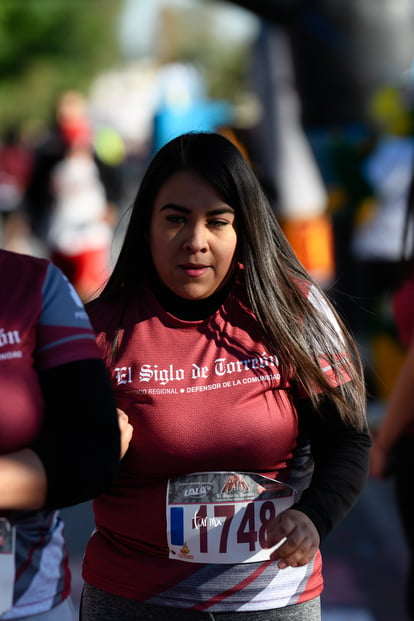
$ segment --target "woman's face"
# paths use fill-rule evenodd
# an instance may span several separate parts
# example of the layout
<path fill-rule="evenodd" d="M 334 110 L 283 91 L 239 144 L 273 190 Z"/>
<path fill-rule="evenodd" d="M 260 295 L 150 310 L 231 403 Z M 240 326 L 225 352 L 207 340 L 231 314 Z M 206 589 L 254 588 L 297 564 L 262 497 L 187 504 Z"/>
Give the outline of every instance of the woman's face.
<path fill-rule="evenodd" d="M 174 174 L 162 185 L 155 199 L 150 226 L 150 247 L 155 268 L 161 281 L 178 296 L 190 300 L 197 300 L 209 297 L 221 287 L 231 272 L 236 249 L 237 239 L 234 210 L 222 200 L 213 187 L 196 174 L 188 171 L 182 171 Z"/>

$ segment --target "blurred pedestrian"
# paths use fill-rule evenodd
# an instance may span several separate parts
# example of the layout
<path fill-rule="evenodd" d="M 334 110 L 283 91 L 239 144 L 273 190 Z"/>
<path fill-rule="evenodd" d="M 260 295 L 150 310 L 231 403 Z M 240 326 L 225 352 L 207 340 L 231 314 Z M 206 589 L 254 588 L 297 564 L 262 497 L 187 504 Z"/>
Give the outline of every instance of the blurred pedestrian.
<path fill-rule="evenodd" d="M 19 127 L 11 126 L 5 130 L 0 147 L 0 232 L 1 246 L 8 249 L 13 250 L 27 247 L 29 235 L 29 227 L 23 212 L 23 197 L 32 171 L 33 159 L 31 148 L 25 144 Z"/>
<path fill-rule="evenodd" d="M 94 156 L 91 127 L 82 124 L 68 139 L 68 148 L 63 158 L 51 170 L 50 178 L 52 201 L 46 237 L 50 258 L 63 272 L 73 285 L 83 301 L 87 300 L 103 286 L 110 274 L 112 237 L 117 219 L 117 211 L 116 206 L 108 202 L 106 192 Z"/>
<path fill-rule="evenodd" d="M 414 510 L 411 491 L 412 485 L 412 474 L 414 470 L 414 246 L 413 242 L 414 224 L 414 176 L 413 174 L 408 194 L 403 248 L 404 248 L 401 264 L 403 278 L 401 283 L 397 286 L 392 299 L 392 308 L 401 343 L 406 349 L 406 356 L 386 405 L 386 412 L 375 435 L 371 452 L 371 476 L 381 478 L 394 476 L 398 508 L 409 549 L 409 563 L 406 587 L 406 604 L 409 618 L 414 620 Z"/>
<path fill-rule="evenodd" d="M 197 132 L 179 136 L 160 149 L 151 162 L 140 185 L 118 260 L 103 293 L 87 306 L 114 386 L 118 406 L 126 412 L 136 430 L 115 486 L 94 501 L 96 529 L 87 546 L 83 566 L 82 621 L 160 619 L 319 620 L 323 583 L 319 544 L 354 505 L 367 477 L 370 440 L 365 415 L 364 383 L 357 348 L 320 288 L 314 284 L 289 246 L 252 169 L 238 148 L 221 134 Z"/>
<path fill-rule="evenodd" d="M 55 266 L 45 259 L 11 252 L 0 249 L 0 369 L 0 619 L 15 619 L 43 621 L 74 621 L 74 612 L 70 597 L 71 583 L 62 522 L 57 509 L 88 500 L 110 486 L 118 472 L 120 456 L 120 436 L 116 406 L 110 383 L 85 310 L 78 296 L 68 281 Z M 126 449 L 131 432 L 126 416 L 119 411 L 119 425 L 122 431 L 122 455 Z"/>
<path fill-rule="evenodd" d="M 52 172 L 57 164 L 64 159 L 77 137 L 91 132 L 90 122 L 87 106 L 87 101 L 84 95 L 77 91 L 69 90 L 62 93 L 58 99 L 51 126 L 46 132 L 44 137 L 34 149 L 34 162 L 33 169 L 24 198 L 26 211 L 30 220 L 32 231 L 40 243 L 44 245 L 47 254 L 48 248 L 47 236 L 50 222 L 50 216 L 54 199 L 54 187 L 51 181 Z M 105 189 L 107 203 L 117 207 L 122 191 L 121 178 L 116 166 L 105 164 L 94 150 L 93 155 L 95 163 L 98 168 L 100 179 Z"/>

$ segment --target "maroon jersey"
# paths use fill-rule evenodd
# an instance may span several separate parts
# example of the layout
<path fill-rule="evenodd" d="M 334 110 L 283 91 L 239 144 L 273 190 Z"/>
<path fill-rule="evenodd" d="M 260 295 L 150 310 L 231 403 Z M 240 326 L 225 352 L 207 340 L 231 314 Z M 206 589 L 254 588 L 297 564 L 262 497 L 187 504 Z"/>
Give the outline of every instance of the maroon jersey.
<path fill-rule="evenodd" d="M 42 423 L 43 399 L 38 379 L 38 372 L 73 361 L 100 357 L 91 325 L 79 297 L 62 273 L 46 259 L 0 250 L 0 453 L 7 453 L 27 446 L 34 441 Z M 45 613 L 70 595 L 70 576 L 63 534 L 63 523 L 57 512 L 44 510 L 11 515 L 16 528 L 16 576 L 12 609 L 4 613 L 4 618 L 12 619 Z"/>
<path fill-rule="evenodd" d="M 38 371 L 76 360 L 100 357 L 89 320 L 81 302 L 73 288 L 53 264 L 45 259 L 0 250 L 0 395 L 0 453 L 10 452 L 26 446 L 34 440 L 42 422 L 43 401 L 38 380 Z"/>
<path fill-rule="evenodd" d="M 236 285 L 224 303 L 212 316 L 200 321 L 183 321 L 166 312 L 150 292 L 123 311 L 121 307 L 98 301 L 89 306 L 91 319 L 110 372 L 119 407 L 126 411 L 134 428 L 132 441 L 121 466 L 121 474 L 115 488 L 93 501 L 97 528 L 88 545 L 84 562 L 83 577 L 90 584 L 114 594 L 150 603 L 214 611 L 257 610 L 284 606 L 315 598 L 322 590 L 320 552 L 306 567 L 280 570 L 268 561 L 235 564 L 189 563 L 169 558 L 166 518 L 167 481 L 190 473 L 219 471 L 254 472 L 290 484 L 299 492 L 308 486 L 312 472 L 310 455 L 298 445 L 298 418 L 292 401 L 289 381 L 281 379 L 277 352 L 268 350 L 253 314 L 242 301 L 245 297 L 243 285 Z M 122 314 L 118 358 L 111 362 L 112 340 Z"/>

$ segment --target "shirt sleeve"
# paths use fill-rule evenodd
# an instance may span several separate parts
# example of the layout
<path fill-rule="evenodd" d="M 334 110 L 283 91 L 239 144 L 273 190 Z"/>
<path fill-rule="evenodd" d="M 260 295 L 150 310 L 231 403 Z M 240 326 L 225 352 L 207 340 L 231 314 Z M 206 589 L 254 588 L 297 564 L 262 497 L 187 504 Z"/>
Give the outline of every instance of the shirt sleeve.
<path fill-rule="evenodd" d="M 36 364 L 39 371 L 76 360 L 91 358 L 101 358 L 99 350 L 96 344 L 95 335 L 83 304 L 74 288 L 60 270 L 50 262 L 48 266 L 42 289 L 42 305 L 41 312 L 38 322 L 37 335 Z"/>
<path fill-rule="evenodd" d="M 113 484 L 118 473 L 120 462 L 120 433 L 115 400 L 108 375 L 102 359 L 90 359 L 73 362 L 42 371 L 39 375 L 40 382 L 45 404 L 43 425 L 37 439 L 31 447 L 38 455 L 44 466 L 48 482 L 45 508 L 52 509 L 73 505 L 93 498 Z"/>
<path fill-rule="evenodd" d="M 369 463 L 371 440 L 368 429 L 360 431 L 342 420 L 332 401 L 324 397 L 317 412 L 308 398 L 298 400 L 299 432 L 310 441 L 312 454 L 314 461 L 314 470 L 310 486 L 303 493 L 300 499 L 293 508 L 303 511 L 314 523 L 322 541 L 342 520 L 355 504 L 365 486 L 369 473 Z"/>
<path fill-rule="evenodd" d="M 93 498 L 113 483 L 118 472 L 120 457 L 120 436 L 116 406 L 111 384 L 99 350 L 94 332 L 82 301 L 71 284 L 56 266 L 49 263 L 42 288 L 42 304 L 38 323 L 36 345 L 36 363 L 44 403 L 43 422 L 38 437 L 31 447 L 39 456 L 45 469 L 48 484 L 45 508 L 52 509 L 73 505 Z"/>

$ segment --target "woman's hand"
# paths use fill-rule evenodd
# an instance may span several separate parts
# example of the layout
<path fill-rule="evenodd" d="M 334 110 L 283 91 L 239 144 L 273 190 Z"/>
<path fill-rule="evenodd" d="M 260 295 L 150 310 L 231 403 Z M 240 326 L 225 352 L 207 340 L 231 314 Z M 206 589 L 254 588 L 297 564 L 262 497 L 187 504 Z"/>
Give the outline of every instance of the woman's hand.
<path fill-rule="evenodd" d="M 129 421 L 127 414 L 123 411 L 117 407 L 118 418 L 118 422 L 121 436 L 121 450 L 120 459 L 122 459 L 127 451 L 133 434 L 133 428 Z"/>
<path fill-rule="evenodd" d="M 310 562 L 319 548 L 320 538 L 317 529 L 309 517 L 301 511 L 293 509 L 288 509 L 279 515 L 276 519 L 272 520 L 267 530 L 267 548 L 271 548 L 283 540 L 283 544 L 271 553 L 270 560 L 275 561 L 279 560 L 278 567 L 283 569 L 289 566 L 294 567 L 298 567 L 306 564 Z"/>

